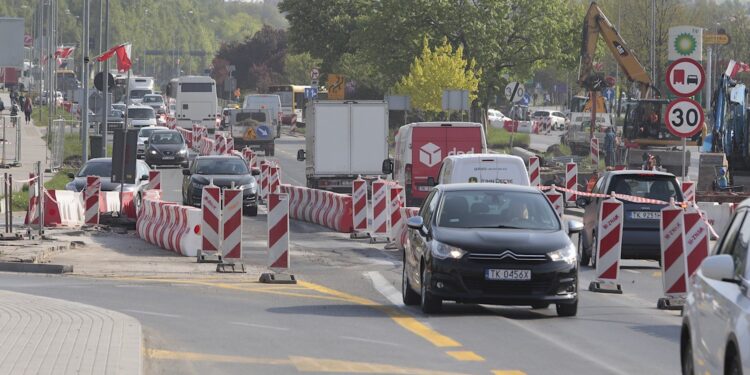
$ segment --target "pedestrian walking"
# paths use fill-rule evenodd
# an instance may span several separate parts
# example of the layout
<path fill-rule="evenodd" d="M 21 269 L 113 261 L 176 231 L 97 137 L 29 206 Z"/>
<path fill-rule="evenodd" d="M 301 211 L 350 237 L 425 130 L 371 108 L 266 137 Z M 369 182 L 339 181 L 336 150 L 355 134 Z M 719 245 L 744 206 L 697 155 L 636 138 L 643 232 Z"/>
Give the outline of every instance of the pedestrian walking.
<path fill-rule="evenodd" d="M 605 166 L 614 166 L 614 160 L 616 140 L 616 136 L 614 130 L 612 126 L 607 128 L 607 130 L 604 139 L 605 161 Z"/>
<path fill-rule="evenodd" d="M 19 110 L 17 104 L 13 103 L 15 104 L 12 104 L 10 112 L 11 119 L 11 123 L 14 128 L 17 124 L 18 118 L 18 114 Z"/>
<path fill-rule="evenodd" d="M 26 97 L 25 102 L 23 107 L 23 111 L 25 115 L 25 120 L 27 124 L 31 121 L 31 117 L 33 108 L 31 99 L 28 97 Z"/>

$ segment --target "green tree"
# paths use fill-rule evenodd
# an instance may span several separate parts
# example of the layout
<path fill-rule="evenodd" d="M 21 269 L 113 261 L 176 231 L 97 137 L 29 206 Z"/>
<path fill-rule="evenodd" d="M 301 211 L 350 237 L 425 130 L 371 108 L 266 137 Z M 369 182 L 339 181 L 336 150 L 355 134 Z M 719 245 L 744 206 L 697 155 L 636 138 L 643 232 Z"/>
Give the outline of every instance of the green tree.
<path fill-rule="evenodd" d="M 397 93 L 410 96 L 412 107 L 433 113 L 440 112 L 442 107 L 441 103 L 443 91 L 447 89 L 462 89 L 469 90 L 471 101 L 475 98 L 481 75 L 481 71 L 475 71 L 475 62 L 464 59 L 463 54 L 463 47 L 454 48 L 445 39 L 441 45 L 436 47 L 434 51 L 429 48 L 429 43 L 425 37 L 421 56 L 415 59 L 411 66 L 409 73 L 400 80 L 394 87 L 393 91 Z"/>
<path fill-rule="evenodd" d="M 320 59 L 314 58 L 308 53 L 304 53 L 300 54 L 287 54 L 284 63 L 284 70 L 283 74 L 287 84 L 307 84 L 310 80 L 310 72 L 312 68 L 319 67 L 322 62 Z"/>

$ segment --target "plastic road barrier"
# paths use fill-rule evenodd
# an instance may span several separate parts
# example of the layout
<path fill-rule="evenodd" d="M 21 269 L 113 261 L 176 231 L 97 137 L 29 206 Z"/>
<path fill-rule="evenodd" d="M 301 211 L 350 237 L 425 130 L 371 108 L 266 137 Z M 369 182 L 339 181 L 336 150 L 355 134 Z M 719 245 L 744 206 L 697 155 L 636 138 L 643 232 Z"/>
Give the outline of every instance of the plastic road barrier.
<path fill-rule="evenodd" d="M 352 192 L 353 208 L 352 212 L 353 226 L 352 238 L 365 236 L 368 228 L 368 216 L 367 187 L 367 181 L 358 176 L 358 178 L 352 181 Z"/>
<path fill-rule="evenodd" d="M 410 217 L 419 215 L 419 207 L 402 207 L 401 211 L 402 213 L 402 217 L 405 223 Z M 408 227 L 402 232 L 400 237 L 396 239 L 399 249 L 403 249 L 405 242 L 406 244 L 406 239 L 408 235 Z"/>
<path fill-rule="evenodd" d="M 571 191 L 574 191 L 571 193 L 567 193 L 565 197 L 565 202 L 575 205 L 577 197 L 576 193 L 578 189 L 578 171 L 576 163 L 571 162 L 566 164 L 566 188 Z"/>
<path fill-rule="evenodd" d="M 192 138 L 193 140 L 192 145 L 192 149 L 195 151 L 199 151 L 201 150 L 202 142 L 202 133 L 201 126 L 193 123 L 192 128 Z"/>
<path fill-rule="evenodd" d="M 597 137 L 592 137 L 590 143 L 590 156 L 592 161 L 592 165 L 595 170 L 599 170 L 599 151 L 600 153 L 599 145 L 599 141 Z"/>
<path fill-rule="evenodd" d="M 203 253 L 218 252 L 221 245 L 221 230 L 222 214 L 220 198 L 220 188 L 211 183 L 203 188 L 201 203 L 202 215 L 202 221 L 201 225 L 202 231 L 202 245 L 201 249 Z"/>
<path fill-rule="evenodd" d="M 100 217 L 100 210 L 99 206 L 101 186 L 101 179 L 97 176 L 87 176 L 86 181 L 86 186 L 83 192 L 83 197 L 85 204 L 85 224 L 90 225 L 98 225 Z"/>
<path fill-rule="evenodd" d="M 150 170 L 149 173 L 149 181 L 146 190 L 161 190 L 161 178 L 160 173 L 162 173 L 158 170 Z"/>
<path fill-rule="evenodd" d="M 279 193 L 280 183 L 281 183 L 280 178 L 280 169 L 278 165 L 272 165 L 269 169 L 269 191 L 272 193 Z"/>
<path fill-rule="evenodd" d="M 684 256 L 684 250 L 685 246 L 684 237 L 684 210 L 680 207 L 675 207 L 673 203 L 661 210 L 660 229 L 662 281 L 664 293 L 665 297 L 658 300 L 657 307 L 660 309 L 666 309 L 679 308 L 683 305 L 687 289 L 686 272 L 686 262 Z"/>
<path fill-rule="evenodd" d="M 260 193 L 261 199 L 265 201 L 268 193 L 269 193 L 270 165 L 264 159 L 260 165 L 261 174 L 260 175 Z"/>
<path fill-rule="evenodd" d="M 537 187 L 541 185 L 540 180 L 540 165 L 539 158 L 535 156 L 531 156 L 529 159 L 529 175 L 530 183 L 532 187 Z"/>
<path fill-rule="evenodd" d="M 686 262 L 686 274 L 688 278 L 692 276 L 709 253 L 709 232 L 707 223 L 703 220 L 699 211 L 693 207 L 688 207 L 683 214 L 684 231 Z"/>
<path fill-rule="evenodd" d="M 222 240 L 220 246 L 223 259 L 240 259 L 242 256 L 242 213 L 243 193 L 243 189 L 225 189 L 223 192 L 223 200 L 224 204 L 222 210 Z"/>
<path fill-rule="evenodd" d="M 235 150 L 234 144 L 234 140 L 231 136 L 227 136 L 226 138 L 225 136 L 226 148 L 226 153 L 230 153 Z"/>
<path fill-rule="evenodd" d="M 185 141 L 186 145 L 188 148 L 192 148 L 192 144 L 193 132 L 190 130 L 181 127 L 177 127 L 176 129 L 182 136 Z"/>
<path fill-rule="evenodd" d="M 402 195 L 403 189 L 398 183 L 388 184 L 388 212 L 390 227 L 390 238 L 393 242 L 402 237 L 402 233 L 406 230 L 406 223 L 402 216 L 401 209 L 403 205 Z"/>
<path fill-rule="evenodd" d="M 683 200 L 687 202 L 695 203 L 696 197 L 695 183 L 691 181 L 686 181 L 681 182 L 681 188 L 683 195 Z"/>
<path fill-rule="evenodd" d="M 281 193 L 271 193 L 268 197 L 268 214 L 267 218 L 268 232 L 268 243 L 267 247 L 268 251 L 267 264 L 269 268 L 275 271 L 287 270 L 290 266 L 289 251 L 289 195 Z"/>
<path fill-rule="evenodd" d="M 33 224 L 38 224 L 39 219 L 38 216 L 39 192 L 38 185 L 38 179 L 36 174 L 30 172 L 29 177 L 29 183 L 28 194 L 29 198 L 28 203 L 28 207 L 24 222 L 24 224 L 28 225 Z"/>
<path fill-rule="evenodd" d="M 383 239 L 387 241 L 388 232 L 387 215 L 387 206 L 386 202 L 387 190 L 387 182 L 379 178 L 377 180 L 372 182 L 372 226 L 370 234 L 371 242 L 377 242 L 378 239 Z"/>
<path fill-rule="evenodd" d="M 550 202 L 553 206 L 559 217 L 562 218 L 564 213 L 564 209 L 563 194 L 559 193 L 553 184 L 552 189 L 546 190 L 545 195 Z"/>
<path fill-rule="evenodd" d="M 621 285 L 618 282 L 622 240 L 623 218 L 624 214 L 623 203 L 612 197 L 601 202 L 599 212 L 599 221 L 597 230 L 596 247 L 594 256 L 596 257 L 596 279 L 592 281 L 589 287 L 589 291 L 609 293 L 622 293 Z"/>

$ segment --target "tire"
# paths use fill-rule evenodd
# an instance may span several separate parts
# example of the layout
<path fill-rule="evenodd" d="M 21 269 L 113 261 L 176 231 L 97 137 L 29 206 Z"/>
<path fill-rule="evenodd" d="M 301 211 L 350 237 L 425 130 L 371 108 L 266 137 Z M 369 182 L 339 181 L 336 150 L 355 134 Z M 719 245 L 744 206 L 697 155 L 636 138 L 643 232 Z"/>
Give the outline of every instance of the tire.
<path fill-rule="evenodd" d="M 742 375 L 743 373 L 740 355 L 736 352 L 738 351 L 732 347 L 732 349 L 727 358 L 725 362 L 725 375 Z"/>
<path fill-rule="evenodd" d="M 592 239 L 590 256 L 591 260 L 590 261 L 591 267 L 595 269 L 596 268 L 597 260 L 597 254 L 598 250 L 596 245 L 597 243 L 597 238 L 596 234 L 592 234 Z"/>
<path fill-rule="evenodd" d="M 681 371 L 682 375 L 694 375 L 694 366 L 692 346 L 689 330 L 685 328 L 682 335 L 681 342 L 680 352 L 681 364 Z"/>
<path fill-rule="evenodd" d="M 252 217 L 257 216 L 258 212 L 258 205 L 254 206 L 243 207 L 243 214 L 247 216 L 251 216 Z"/>
<path fill-rule="evenodd" d="M 531 303 L 531 308 L 535 310 L 547 309 L 548 308 L 550 304 L 548 303 L 533 303 L 532 305 Z"/>
<path fill-rule="evenodd" d="M 579 263 L 581 266 L 588 265 L 590 261 L 591 257 L 590 254 L 587 254 L 583 241 L 583 232 L 579 232 L 578 237 L 578 247 Z"/>
<path fill-rule="evenodd" d="M 406 262 L 404 256 L 404 260 L 402 270 L 402 297 L 403 303 L 407 306 L 414 306 L 420 304 L 420 297 L 412 288 L 408 279 L 406 269 Z"/>
<path fill-rule="evenodd" d="M 433 295 L 428 289 L 427 286 L 429 282 L 426 278 L 427 272 L 423 269 L 420 276 L 421 280 L 420 292 L 420 306 L 423 313 L 428 314 L 438 313 L 442 308 L 442 299 Z"/>
<path fill-rule="evenodd" d="M 576 316 L 577 312 L 578 300 L 576 299 L 574 303 L 560 304 L 556 304 L 556 311 L 559 317 L 569 317 Z"/>
<path fill-rule="evenodd" d="M 142 202 L 142 197 L 140 191 L 135 197 L 133 203 L 135 207 L 136 217 L 139 213 L 141 208 Z"/>

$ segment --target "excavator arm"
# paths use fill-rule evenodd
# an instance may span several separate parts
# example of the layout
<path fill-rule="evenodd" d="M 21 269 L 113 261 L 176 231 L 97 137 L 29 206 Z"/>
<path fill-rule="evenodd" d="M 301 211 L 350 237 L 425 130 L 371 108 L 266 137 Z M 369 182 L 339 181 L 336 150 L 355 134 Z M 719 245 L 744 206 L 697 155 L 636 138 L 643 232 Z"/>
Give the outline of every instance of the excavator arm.
<path fill-rule="evenodd" d="M 578 81 L 580 85 L 588 90 L 598 91 L 603 86 L 602 77 L 595 74 L 593 64 L 598 38 L 600 34 L 613 56 L 630 81 L 637 82 L 642 99 L 652 96 L 650 90 L 655 89 L 649 76 L 638 59 L 597 4 L 592 2 L 587 12 L 583 25 L 583 34 Z"/>

